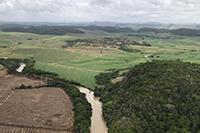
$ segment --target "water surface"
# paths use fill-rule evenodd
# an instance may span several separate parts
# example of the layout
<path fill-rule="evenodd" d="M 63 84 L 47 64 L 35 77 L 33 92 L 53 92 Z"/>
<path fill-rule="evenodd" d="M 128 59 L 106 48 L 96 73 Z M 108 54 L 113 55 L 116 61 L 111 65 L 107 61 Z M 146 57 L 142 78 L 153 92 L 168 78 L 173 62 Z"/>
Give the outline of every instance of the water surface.
<path fill-rule="evenodd" d="M 105 121 L 103 120 L 102 113 L 102 104 L 99 100 L 99 98 L 94 97 L 94 92 L 91 91 L 86 88 L 82 87 L 78 87 L 78 88 L 80 91 L 81 92 L 86 94 L 86 98 L 89 103 L 91 104 L 92 108 L 91 126 L 91 133 L 107 133 L 107 129 Z"/>

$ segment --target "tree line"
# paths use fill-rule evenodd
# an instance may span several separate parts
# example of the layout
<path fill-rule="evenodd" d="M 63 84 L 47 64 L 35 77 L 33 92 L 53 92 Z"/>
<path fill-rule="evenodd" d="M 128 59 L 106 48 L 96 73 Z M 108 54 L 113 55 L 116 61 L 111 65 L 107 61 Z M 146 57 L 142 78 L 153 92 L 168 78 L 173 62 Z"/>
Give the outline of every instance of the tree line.
<path fill-rule="evenodd" d="M 22 32 L 38 34 L 44 35 L 42 34 L 53 35 L 63 35 L 69 33 L 73 33 L 84 34 L 86 33 L 82 30 L 98 30 L 110 33 L 129 33 L 129 34 L 127 35 L 132 36 L 130 33 L 151 32 L 156 34 L 163 33 L 171 33 L 175 35 L 188 36 L 200 36 L 200 30 L 198 29 L 181 28 L 177 29 L 170 30 L 168 29 L 147 28 L 141 28 L 137 30 L 127 27 L 123 27 L 105 26 L 31 26 L 27 25 L 23 27 L 23 25 L 16 25 L 12 26 L 4 26 L 2 27 L 2 31 L 7 32 Z M 137 35 L 132 34 L 135 36 L 137 36 Z M 142 36 L 143 35 L 138 35 L 138 36 Z M 149 35 L 145 36 L 148 37 L 149 37 Z"/>
<path fill-rule="evenodd" d="M 44 35 L 42 34 L 55 35 L 63 35 L 67 33 L 75 33 L 84 34 L 84 32 L 83 30 L 96 30 L 104 31 L 110 33 L 123 33 L 134 32 L 136 31 L 132 29 L 127 27 L 122 28 L 118 27 L 106 26 L 105 27 L 99 26 L 27 26 L 27 25 L 23 27 L 24 26 L 18 25 L 14 25 L 16 26 L 4 26 L 2 27 L 2 31 L 7 32 L 24 32 L 38 34 Z M 82 30 L 80 29 L 84 29 Z"/>
<path fill-rule="evenodd" d="M 200 30 L 196 29 L 182 28 L 172 30 L 164 29 L 149 28 L 141 28 L 136 32 L 151 32 L 156 34 L 161 33 L 171 33 L 175 35 L 186 36 L 200 36 Z"/>
<path fill-rule="evenodd" d="M 2 31 L 7 32 L 20 32 L 31 33 L 43 35 L 63 35 L 69 33 L 74 33 L 83 34 L 85 33 L 81 30 L 80 30 L 73 26 L 31 26 L 27 27 L 16 27 L 2 28 Z"/>

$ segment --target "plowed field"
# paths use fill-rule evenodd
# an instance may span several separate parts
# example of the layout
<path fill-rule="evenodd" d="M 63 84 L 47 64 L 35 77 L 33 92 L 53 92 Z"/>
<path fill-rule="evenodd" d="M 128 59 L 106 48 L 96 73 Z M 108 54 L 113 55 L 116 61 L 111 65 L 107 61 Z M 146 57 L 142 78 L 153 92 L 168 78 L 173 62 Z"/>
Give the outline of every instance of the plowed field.
<path fill-rule="evenodd" d="M 31 79 L 21 75 L 8 75 L 5 70 L 1 71 L 0 72 L 0 130 L 1 133 L 13 133 L 17 132 L 24 133 L 39 133 L 68 132 L 73 126 L 73 119 L 72 104 L 69 98 L 62 89 L 58 88 L 53 88 L 21 89 L 13 90 L 11 89 L 21 85 L 21 84 L 34 86 L 46 83 L 41 80 L 37 80 Z"/>

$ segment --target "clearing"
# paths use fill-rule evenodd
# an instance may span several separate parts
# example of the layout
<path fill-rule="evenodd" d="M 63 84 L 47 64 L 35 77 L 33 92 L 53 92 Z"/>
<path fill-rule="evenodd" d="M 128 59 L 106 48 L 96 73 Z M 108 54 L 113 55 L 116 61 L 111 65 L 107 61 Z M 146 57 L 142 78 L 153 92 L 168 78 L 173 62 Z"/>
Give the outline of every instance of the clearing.
<path fill-rule="evenodd" d="M 7 74 L 6 68 L 0 72 L 0 98 L 1 102 L 0 107 L 0 131 L 12 133 L 16 132 L 33 133 L 50 133 L 59 132 L 66 133 L 70 132 L 73 127 L 73 119 L 72 104 L 69 98 L 62 89 L 58 88 L 50 88 L 28 89 L 22 89 L 12 90 L 12 88 L 19 87 L 21 84 L 35 86 L 45 84 L 42 80 L 31 79 L 21 75 L 15 75 Z"/>

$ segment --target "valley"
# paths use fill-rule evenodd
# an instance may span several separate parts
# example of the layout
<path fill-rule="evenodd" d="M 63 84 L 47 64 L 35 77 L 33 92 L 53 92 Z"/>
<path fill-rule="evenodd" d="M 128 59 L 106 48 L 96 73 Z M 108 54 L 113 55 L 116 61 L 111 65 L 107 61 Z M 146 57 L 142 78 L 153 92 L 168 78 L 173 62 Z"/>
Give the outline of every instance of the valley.
<path fill-rule="evenodd" d="M 89 30 L 80 26 L 81 33 L 68 33 L 60 35 L 48 34 L 39 34 L 15 32 L 8 32 L 0 31 L 0 61 L 1 65 L 0 88 L 0 110 L 5 115 L 0 115 L 2 122 L 0 120 L 0 130 L 27 131 L 47 130 L 53 132 L 82 132 L 86 133 L 95 131 L 91 129 L 94 124 L 92 120 L 92 106 L 86 99 L 86 95 L 80 92 L 76 86 L 84 87 L 91 91 L 94 91 L 94 96 L 100 97 L 100 102 L 102 102 L 103 117 L 105 120 L 108 132 L 112 133 L 119 132 L 150 132 L 180 132 L 187 131 L 194 132 L 199 129 L 194 124 L 198 125 L 197 119 L 189 116 L 188 113 L 198 114 L 199 113 L 195 107 L 198 106 L 199 92 L 198 76 L 193 75 L 199 72 L 200 54 L 200 37 L 196 36 L 182 35 L 174 31 L 149 29 L 141 29 L 125 32 L 115 31 Z M 27 64 L 21 74 L 16 74 L 15 69 L 22 63 Z M 196 105 L 191 105 L 197 112 L 189 111 L 190 105 L 185 100 L 192 102 Z M 23 119 L 19 112 L 24 112 L 28 119 Z M 9 107 L 12 112 L 6 112 Z M 191 90 L 190 94 L 185 88 Z M 5 67 L 9 70 L 7 74 Z M 184 87 L 180 89 L 177 85 Z M 13 113 L 12 110 L 19 110 Z M 19 106 L 12 106 L 16 104 Z M 150 124 L 152 121 L 154 125 Z M 29 78 L 24 77 L 25 75 Z M 13 88 L 18 87 L 18 89 Z"/>

